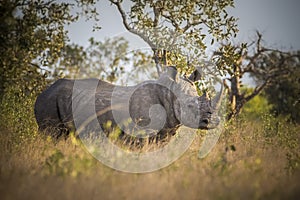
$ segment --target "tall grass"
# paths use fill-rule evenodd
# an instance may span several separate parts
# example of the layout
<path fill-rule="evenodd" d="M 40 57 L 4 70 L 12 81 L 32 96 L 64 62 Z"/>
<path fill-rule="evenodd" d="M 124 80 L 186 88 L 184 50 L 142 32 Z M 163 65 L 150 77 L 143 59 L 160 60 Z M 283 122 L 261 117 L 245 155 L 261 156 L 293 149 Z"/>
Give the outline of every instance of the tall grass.
<path fill-rule="evenodd" d="M 198 159 L 198 151 L 205 135 L 205 131 L 198 134 L 187 152 L 175 162 L 169 166 L 155 172 L 143 174 L 128 174 L 114 170 L 103 165 L 86 152 L 79 140 L 72 136 L 65 140 L 54 141 L 50 138 L 38 133 L 33 116 L 33 110 L 27 110 L 21 107 L 25 102 L 21 102 L 14 105 L 20 111 L 9 111 L 8 107 L 2 113 L 2 120 L 7 114 L 6 122 L 1 124 L 0 135 L 0 193 L 1 199 L 131 199 L 264 199 L 281 199 L 285 198 L 294 199 L 300 196 L 299 143 L 299 125 L 291 124 L 287 118 L 283 117 L 278 118 L 268 113 L 261 113 L 255 118 L 251 112 L 251 121 L 246 113 L 234 121 L 227 123 L 219 141 L 207 157 L 203 159 Z M 29 100 L 28 104 L 33 105 L 33 101 Z M 19 117 L 13 117 L 10 113 Z"/>

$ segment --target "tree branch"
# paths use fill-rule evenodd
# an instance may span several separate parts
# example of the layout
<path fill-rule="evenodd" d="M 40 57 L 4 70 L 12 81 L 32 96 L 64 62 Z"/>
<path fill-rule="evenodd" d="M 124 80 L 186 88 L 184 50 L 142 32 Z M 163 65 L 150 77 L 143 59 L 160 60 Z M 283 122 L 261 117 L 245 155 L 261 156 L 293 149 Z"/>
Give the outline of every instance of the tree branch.
<path fill-rule="evenodd" d="M 270 76 L 264 83 L 259 86 L 256 87 L 253 92 L 249 95 L 244 97 L 245 101 L 246 102 L 250 101 L 250 100 L 260 93 L 270 82 Z"/>
<path fill-rule="evenodd" d="M 159 20 L 161 13 L 161 9 L 156 7 L 156 6 L 153 2 L 152 0 L 151 2 L 149 3 L 153 5 L 154 20 L 153 23 L 153 27 L 157 27 L 158 25 Z"/>
<path fill-rule="evenodd" d="M 187 23 L 185 27 L 183 28 L 183 32 L 185 32 L 190 28 L 194 26 L 196 26 L 203 23 L 206 24 L 206 22 L 204 21 L 199 21 L 191 23 L 188 21 L 187 22 Z"/>
<path fill-rule="evenodd" d="M 226 81 L 227 80 L 231 81 L 230 78 L 226 78 L 223 80 L 223 84 L 225 88 L 228 92 L 230 95 L 231 91 L 231 90 L 229 86 Z"/>
<path fill-rule="evenodd" d="M 149 40 L 149 38 L 137 30 L 133 29 L 135 28 L 130 27 L 128 22 L 127 21 L 126 15 L 124 10 L 123 10 L 119 1 L 115 1 L 111 0 L 109 1 L 116 6 L 118 10 L 121 15 L 123 24 L 128 31 L 138 36 L 142 39 L 150 46 L 153 51 L 157 48 L 155 44 Z"/>
<path fill-rule="evenodd" d="M 171 15 L 173 14 L 167 15 L 162 13 L 161 15 L 165 18 L 168 19 L 175 28 L 176 31 L 178 31 L 182 29 L 180 28 L 179 24 L 175 23 L 177 22 L 175 21 L 173 16 Z"/>
<path fill-rule="evenodd" d="M 34 67 L 42 71 L 52 72 L 50 70 L 42 68 L 38 65 L 34 63 L 32 63 L 30 62 L 29 64 Z"/>
<path fill-rule="evenodd" d="M 154 44 L 148 37 L 137 30 L 129 26 L 129 24 L 127 21 L 126 15 L 124 10 L 122 8 L 120 1 L 118 1 L 110 0 L 110 2 L 116 6 L 118 10 L 121 15 L 123 24 L 128 31 L 138 36 L 143 40 L 150 46 L 152 50 L 154 55 L 154 59 L 156 64 L 156 67 L 158 75 L 160 75 L 161 72 L 157 55 L 157 45 Z M 159 15 L 155 14 L 157 22 L 154 23 L 158 23 L 158 16 Z"/>

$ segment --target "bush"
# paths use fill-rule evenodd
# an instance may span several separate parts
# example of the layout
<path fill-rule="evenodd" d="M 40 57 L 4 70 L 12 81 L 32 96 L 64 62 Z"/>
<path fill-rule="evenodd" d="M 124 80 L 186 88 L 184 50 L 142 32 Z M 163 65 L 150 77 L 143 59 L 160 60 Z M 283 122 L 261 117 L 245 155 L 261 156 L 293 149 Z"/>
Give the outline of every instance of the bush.
<path fill-rule="evenodd" d="M 16 137 L 21 137 L 17 139 L 17 143 L 19 143 L 29 139 L 35 136 L 37 132 L 37 126 L 34 115 L 34 104 L 37 96 L 45 86 L 47 82 L 42 79 L 33 80 L 12 85 L 6 88 L 1 99 L 0 111 L 1 109 L 0 120 L 0 126 L 5 128 L 11 132 L 13 132 Z"/>
<path fill-rule="evenodd" d="M 282 150 L 286 154 L 287 162 L 286 168 L 289 173 L 294 173 L 298 168 L 299 170 L 300 158 L 299 135 L 299 126 L 291 122 L 289 116 L 275 116 L 275 114 L 266 114 L 262 116 L 262 133 L 265 138 L 265 142 Z"/>
<path fill-rule="evenodd" d="M 261 94 L 256 96 L 244 105 L 241 115 L 243 117 L 249 120 L 260 120 L 262 115 L 266 113 L 269 113 L 272 108 L 264 94 Z M 254 90 L 252 89 L 247 89 L 250 90 Z"/>

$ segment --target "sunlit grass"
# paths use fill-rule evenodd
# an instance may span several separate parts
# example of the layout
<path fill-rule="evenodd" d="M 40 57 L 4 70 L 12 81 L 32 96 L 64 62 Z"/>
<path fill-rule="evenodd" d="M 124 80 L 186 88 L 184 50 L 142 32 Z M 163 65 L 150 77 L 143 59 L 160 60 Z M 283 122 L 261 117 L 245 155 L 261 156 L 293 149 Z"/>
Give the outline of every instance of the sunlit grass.
<path fill-rule="evenodd" d="M 237 124 L 228 124 L 220 139 L 208 156 L 201 160 L 197 157 L 199 148 L 203 140 L 204 131 L 198 134 L 193 143 L 186 153 L 174 163 L 167 167 L 155 172 L 144 174 L 129 174 L 110 169 L 99 162 L 89 154 L 78 140 L 73 135 L 66 140 L 54 141 L 48 137 L 38 134 L 24 142 L 18 143 L 13 132 L 2 129 L 0 137 L 1 153 L 0 189 L 1 195 L 5 199 L 11 199 L 27 197 L 33 199 L 43 198 L 48 199 L 56 198 L 61 199 L 118 199 L 122 198 L 129 199 L 151 199 L 155 198 L 168 199 L 255 199 L 292 197 L 297 194 L 299 187 L 298 180 L 300 176 L 297 166 L 297 156 L 299 152 L 299 144 L 293 147 L 295 138 L 284 136 L 283 134 L 295 135 L 299 127 L 291 125 L 285 125 L 286 130 L 280 128 L 281 134 L 276 134 L 275 130 L 268 130 L 268 123 L 267 119 L 265 122 L 249 122 L 241 121 Z M 265 134 L 269 131 L 269 135 Z"/>

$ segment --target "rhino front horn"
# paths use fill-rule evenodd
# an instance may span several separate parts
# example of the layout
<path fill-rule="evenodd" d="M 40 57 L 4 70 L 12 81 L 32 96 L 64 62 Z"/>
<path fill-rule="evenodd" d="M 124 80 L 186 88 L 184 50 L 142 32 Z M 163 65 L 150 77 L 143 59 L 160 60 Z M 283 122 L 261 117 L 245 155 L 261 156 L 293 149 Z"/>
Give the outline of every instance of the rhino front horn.
<path fill-rule="evenodd" d="M 221 104 L 224 94 L 224 88 L 222 83 L 221 86 L 221 90 L 212 101 L 213 105 L 213 107 L 217 110 L 218 110 Z"/>

